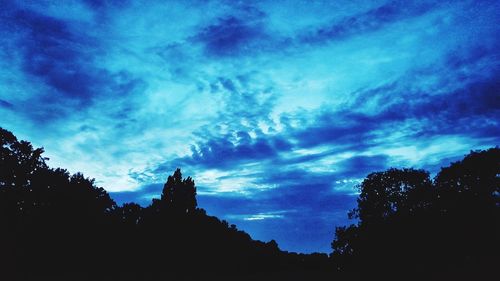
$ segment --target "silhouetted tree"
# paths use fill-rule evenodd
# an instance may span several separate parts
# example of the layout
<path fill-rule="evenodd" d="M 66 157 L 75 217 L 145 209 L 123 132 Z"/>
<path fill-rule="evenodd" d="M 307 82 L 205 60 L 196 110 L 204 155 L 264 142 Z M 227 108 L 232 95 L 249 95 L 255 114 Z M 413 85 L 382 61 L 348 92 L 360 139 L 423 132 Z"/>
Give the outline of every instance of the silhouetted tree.
<path fill-rule="evenodd" d="M 142 208 L 139 204 L 133 203 L 126 203 L 122 206 L 118 208 L 117 207 L 117 212 L 116 212 L 119 217 L 120 220 L 126 225 L 130 227 L 134 227 L 138 226 L 141 222 L 142 216 Z"/>
<path fill-rule="evenodd" d="M 414 212 L 421 208 L 425 208 L 431 199 L 429 198 L 432 187 L 432 183 L 429 177 L 429 173 L 421 170 L 407 169 L 390 169 L 384 172 L 371 173 L 361 184 L 361 191 L 358 201 L 358 208 L 352 211 L 352 217 L 359 218 L 361 224 L 379 223 L 397 214 L 408 213 Z"/>
<path fill-rule="evenodd" d="M 167 209 L 171 210 L 178 213 L 188 213 L 192 212 L 196 209 L 197 205 L 196 196 L 196 191 L 195 184 L 191 177 L 184 179 L 182 177 L 182 173 L 178 167 L 172 176 L 168 176 L 167 182 L 165 184 L 161 196 L 161 201 L 166 205 Z"/>
<path fill-rule="evenodd" d="M 498 202 L 500 182 L 500 149 L 494 148 L 486 151 L 472 152 L 461 161 L 441 170 L 432 182 L 429 177 L 429 173 L 421 170 L 405 169 L 390 169 L 384 172 L 371 173 L 361 184 L 357 208 L 350 212 L 350 218 L 357 219 L 357 224 L 346 227 L 336 227 L 336 237 L 332 243 L 333 252 L 332 257 L 337 270 L 352 275 L 361 274 L 360 278 L 382 276 L 393 279 L 418 279 L 424 276 L 444 274 L 461 277 L 488 271 L 488 265 L 493 261 L 500 261 L 499 247 L 496 241 L 500 234 L 500 206 Z"/>
<path fill-rule="evenodd" d="M 11 264 L 6 269 L 14 272 L 20 280 L 35 272 L 51 271 L 56 264 L 61 272 L 70 271 L 77 267 L 88 266 L 90 261 L 99 262 L 103 255 L 93 256 L 97 250 L 105 247 L 103 239 L 106 233 L 108 216 L 117 205 L 102 188 L 95 187 L 94 181 L 79 174 L 70 175 L 65 169 L 51 169 L 45 163 L 46 158 L 42 157 L 43 149 L 34 149 L 30 143 L 25 141 L 18 141 L 12 133 L 0 128 L 0 230 L 0 240 L 5 250 L 0 253 L 0 264 Z M 89 267 L 89 271 L 95 270 L 95 267 Z"/>

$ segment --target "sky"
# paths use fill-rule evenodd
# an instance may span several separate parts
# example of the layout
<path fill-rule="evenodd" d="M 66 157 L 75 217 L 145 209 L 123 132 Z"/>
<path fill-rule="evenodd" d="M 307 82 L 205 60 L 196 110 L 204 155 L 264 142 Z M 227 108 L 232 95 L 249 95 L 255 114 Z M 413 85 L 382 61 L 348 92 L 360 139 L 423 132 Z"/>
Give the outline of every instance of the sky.
<path fill-rule="evenodd" d="M 118 203 L 133 201 L 145 205 L 160 194 L 167 176 L 179 166 L 185 176 L 193 177 L 197 186 L 199 206 L 263 241 L 276 240 L 282 250 L 303 252 L 330 252 L 335 227 L 351 223 L 346 213 L 356 205 L 357 186 L 367 174 L 393 167 L 425 168 L 433 173 L 471 151 L 499 145 L 500 95 L 500 1 L 142 1 L 0 1 L 0 126 L 44 149 L 50 166 L 67 168 L 71 172 L 82 172 L 108 191 Z"/>

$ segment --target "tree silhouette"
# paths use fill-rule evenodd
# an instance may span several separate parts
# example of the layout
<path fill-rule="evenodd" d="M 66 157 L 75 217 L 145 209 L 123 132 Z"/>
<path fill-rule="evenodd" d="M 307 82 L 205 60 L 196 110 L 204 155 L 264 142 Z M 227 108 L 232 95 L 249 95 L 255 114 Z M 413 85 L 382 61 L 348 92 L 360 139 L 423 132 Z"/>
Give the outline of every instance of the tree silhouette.
<path fill-rule="evenodd" d="M 361 192 L 358 199 L 358 208 L 352 211 L 352 217 L 359 218 L 362 224 L 379 223 L 397 214 L 410 213 L 415 212 L 421 208 L 425 208 L 431 198 L 422 197 L 424 194 L 429 195 L 432 185 L 428 172 L 422 170 L 406 169 L 390 169 L 384 172 L 371 173 L 361 184 Z"/>
<path fill-rule="evenodd" d="M 102 188 L 95 187 L 93 180 L 86 178 L 81 174 L 70 175 L 65 169 L 51 169 L 45 163 L 46 158 L 42 157 L 43 148 L 34 149 L 29 142 L 19 140 L 10 132 L 0 128 L 0 225 L 0 240 L 4 250 L 0 255 L 0 264 L 7 264 L 3 273 L 11 273 L 21 279 L 27 278 L 26 274 L 49 271 L 57 264 L 63 271 L 88 266 L 91 258 L 97 263 L 102 256 L 93 257 L 94 250 L 104 247 L 104 241 L 98 236 L 106 233 L 105 226 L 109 215 L 117 205 Z"/>
<path fill-rule="evenodd" d="M 178 167 L 173 175 L 168 177 L 167 181 L 164 186 L 161 196 L 161 201 L 166 205 L 167 209 L 177 213 L 191 213 L 195 210 L 197 206 L 196 195 L 196 191 L 195 184 L 191 177 L 184 179 L 183 180 L 181 171 Z"/>
<path fill-rule="evenodd" d="M 500 260 L 498 243 L 495 242 L 500 235 L 500 206 L 499 201 L 500 149 L 493 148 L 486 151 L 472 152 L 462 160 L 442 169 L 432 182 L 427 171 L 408 169 L 394 169 L 370 174 L 361 184 L 357 208 L 350 212 L 350 218 L 358 220 L 356 224 L 346 227 L 336 227 L 336 236 L 332 244 L 333 251 L 332 256 L 337 270 L 364 278 L 377 276 L 392 279 L 419 279 L 429 275 L 459 278 L 472 278 L 478 275 L 491 273 L 489 266 Z M 360 265 L 364 271 L 359 270 Z"/>

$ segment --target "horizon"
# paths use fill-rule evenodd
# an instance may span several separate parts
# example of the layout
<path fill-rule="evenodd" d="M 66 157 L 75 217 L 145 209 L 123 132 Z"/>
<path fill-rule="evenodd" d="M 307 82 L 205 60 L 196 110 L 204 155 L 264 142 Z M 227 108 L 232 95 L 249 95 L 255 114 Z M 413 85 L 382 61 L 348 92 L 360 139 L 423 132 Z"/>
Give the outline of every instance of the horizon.
<path fill-rule="evenodd" d="M 500 3 L 496 1 L 361 1 L 357 3 L 322 1 L 310 3 L 287 1 L 285 6 L 272 2 L 181 1 L 140 3 L 88 1 L 77 1 L 55 4 L 43 0 L 31 3 L 6 3 L 0 18 L 3 50 L 0 54 L 0 126 L 38 147 L 44 147 L 49 166 L 67 168 L 71 173 L 81 172 L 106 189 L 118 203 L 135 202 L 144 205 L 160 193 L 167 176 L 177 168 L 196 182 L 199 206 L 210 214 L 233 223 L 256 239 L 266 241 L 275 239 L 282 250 L 306 253 L 330 251 L 335 226 L 348 225 L 347 212 L 356 206 L 357 186 L 368 173 L 394 167 L 410 167 L 435 172 L 440 168 L 460 159 L 470 151 L 498 146 L 500 138 L 499 50 Z"/>

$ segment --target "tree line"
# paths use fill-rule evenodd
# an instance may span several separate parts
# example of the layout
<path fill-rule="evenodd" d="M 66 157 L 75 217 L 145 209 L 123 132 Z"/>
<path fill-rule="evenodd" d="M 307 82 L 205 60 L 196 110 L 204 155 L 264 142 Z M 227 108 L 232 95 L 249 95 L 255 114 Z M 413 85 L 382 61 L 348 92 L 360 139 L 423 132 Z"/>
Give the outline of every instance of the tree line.
<path fill-rule="evenodd" d="M 331 254 L 300 254 L 281 251 L 274 240 L 267 242 L 256 241 L 232 224 L 209 215 L 197 205 L 195 183 L 191 177 L 184 178 L 179 168 L 167 179 L 160 197 L 144 207 L 134 203 L 128 203 L 118 206 L 104 189 L 96 186 L 93 180 L 78 173 L 71 175 L 66 169 L 48 167 L 42 148 L 34 148 L 28 141 L 20 141 L 10 132 L 0 127 L 0 275 L 9 278 L 4 280 L 168 280 L 231 279 L 244 277 L 271 280 L 289 280 L 364 279 L 377 276 L 387 279 L 417 279 L 422 277 L 463 276 L 470 274 L 486 274 L 499 259 L 500 209 L 500 149 L 494 148 L 484 151 L 472 152 L 463 159 L 442 170 L 432 179 L 427 171 L 411 169 L 393 169 L 368 175 L 361 184 L 357 207 L 349 213 L 355 224 L 336 228 Z"/>

